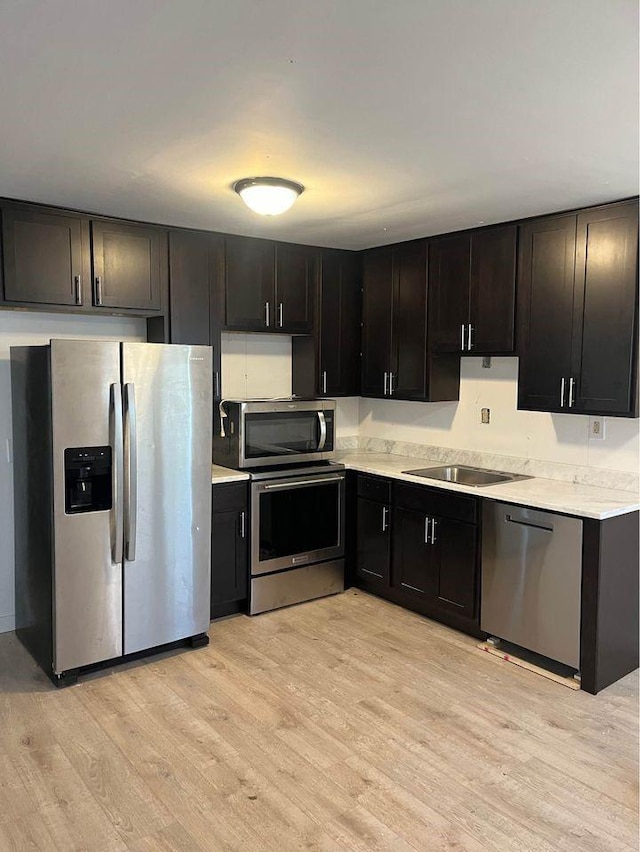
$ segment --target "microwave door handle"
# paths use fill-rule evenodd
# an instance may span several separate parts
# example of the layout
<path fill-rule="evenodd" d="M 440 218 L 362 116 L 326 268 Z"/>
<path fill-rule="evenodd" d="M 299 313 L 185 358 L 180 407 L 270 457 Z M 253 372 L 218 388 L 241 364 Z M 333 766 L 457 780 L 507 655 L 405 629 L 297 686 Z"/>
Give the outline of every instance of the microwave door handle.
<path fill-rule="evenodd" d="M 325 447 L 327 435 L 326 419 L 323 411 L 318 411 L 317 413 L 320 429 L 320 436 L 317 449 L 318 451 L 322 451 Z"/>

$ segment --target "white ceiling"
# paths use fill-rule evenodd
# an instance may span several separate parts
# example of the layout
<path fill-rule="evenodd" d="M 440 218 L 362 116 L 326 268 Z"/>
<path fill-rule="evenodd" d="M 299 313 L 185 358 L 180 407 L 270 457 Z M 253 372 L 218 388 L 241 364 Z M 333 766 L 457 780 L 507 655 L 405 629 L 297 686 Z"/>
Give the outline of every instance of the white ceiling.
<path fill-rule="evenodd" d="M 326 245 L 358 248 L 630 196 L 638 191 L 638 12 L 634 0 L 249 0 L 0 0 L 0 194 L 150 221 Z M 307 190 L 289 213 L 267 220 L 249 212 L 230 188 L 236 179 L 261 174 L 282 176 L 302 182 Z"/>

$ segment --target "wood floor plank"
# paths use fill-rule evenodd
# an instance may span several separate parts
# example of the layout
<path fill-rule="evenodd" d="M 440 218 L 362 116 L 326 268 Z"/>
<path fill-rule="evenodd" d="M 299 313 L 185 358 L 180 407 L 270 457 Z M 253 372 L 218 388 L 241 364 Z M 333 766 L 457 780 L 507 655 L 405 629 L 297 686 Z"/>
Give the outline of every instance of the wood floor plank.
<path fill-rule="evenodd" d="M 353 591 L 253 618 L 242 616 L 211 624 L 211 645 L 194 651 L 169 652 L 83 677 L 78 685 L 58 692 L 11 633 L 0 636 L 0 850 L 125 852 L 224 850 L 251 852 L 403 850 L 425 852 L 627 852 L 638 849 L 638 672 L 631 674 L 596 697 L 573 691 L 478 652 L 475 640 L 361 592 Z"/>

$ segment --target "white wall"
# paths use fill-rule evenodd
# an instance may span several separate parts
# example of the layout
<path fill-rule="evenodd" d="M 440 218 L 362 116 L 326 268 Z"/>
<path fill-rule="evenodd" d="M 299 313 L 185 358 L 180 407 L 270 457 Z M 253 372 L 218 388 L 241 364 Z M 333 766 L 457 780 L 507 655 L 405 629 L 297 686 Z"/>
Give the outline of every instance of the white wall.
<path fill-rule="evenodd" d="M 13 629 L 14 625 L 14 548 L 13 525 L 13 468 L 11 460 L 12 424 L 9 346 L 46 344 L 52 338 L 146 340 L 146 324 L 144 320 L 115 317 L 78 317 L 52 314 L 10 311 L 0 311 L 0 632 Z"/>
<path fill-rule="evenodd" d="M 222 335 L 221 355 L 222 359 L 222 386 L 224 399 L 270 398 L 290 396 L 292 391 L 291 358 L 291 338 L 286 335 L 272 335 L 229 333 Z"/>
<path fill-rule="evenodd" d="M 462 358 L 460 400 L 456 403 L 418 403 L 362 399 L 360 406 L 360 438 L 379 438 L 532 459 L 564 464 L 637 473 L 640 462 L 639 420 L 635 419 L 606 418 L 605 441 L 589 439 L 589 417 L 582 415 L 561 415 L 517 410 L 517 357 L 493 358 L 491 369 L 484 369 L 480 358 Z M 489 425 L 480 424 L 480 409 L 490 407 L 491 421 Z"/>

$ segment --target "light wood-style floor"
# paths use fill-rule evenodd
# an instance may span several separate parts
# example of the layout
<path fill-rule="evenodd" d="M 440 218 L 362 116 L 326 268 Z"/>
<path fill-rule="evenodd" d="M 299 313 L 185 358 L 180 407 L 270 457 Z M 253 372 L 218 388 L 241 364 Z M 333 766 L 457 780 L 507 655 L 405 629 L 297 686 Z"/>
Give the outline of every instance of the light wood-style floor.
<path fill-rule="evenodd" d="M 637 672 L 595 697 L 561 686 L 478 651 L 474 640 L 362 593 L 353 592 L 249 619 L 241 616 L 213 624 L 209 648 L 168 654 L 84 678 L 77 686 L 56 692 L 11 633 L 0 636 L 0 850 L 238 850 L 509 850 L 544 852 L 637 849 L 638 771 Z"/>

